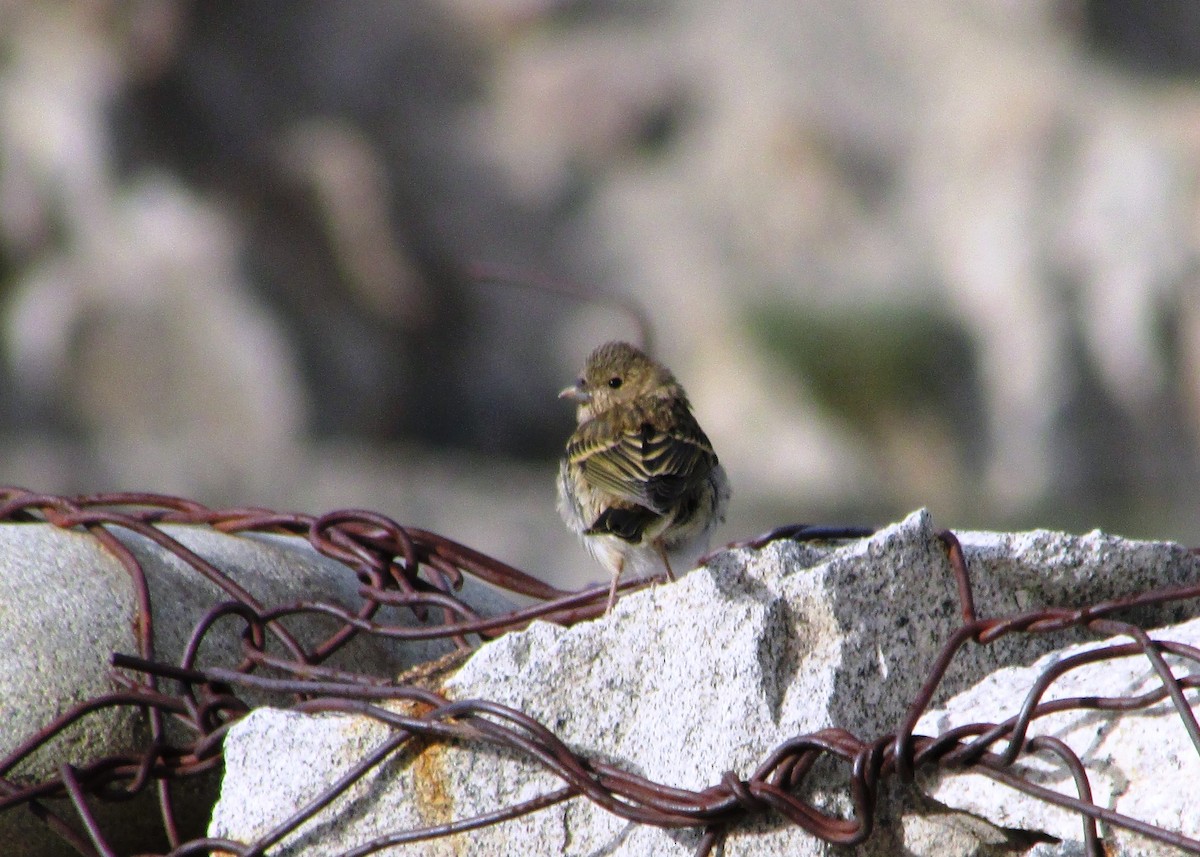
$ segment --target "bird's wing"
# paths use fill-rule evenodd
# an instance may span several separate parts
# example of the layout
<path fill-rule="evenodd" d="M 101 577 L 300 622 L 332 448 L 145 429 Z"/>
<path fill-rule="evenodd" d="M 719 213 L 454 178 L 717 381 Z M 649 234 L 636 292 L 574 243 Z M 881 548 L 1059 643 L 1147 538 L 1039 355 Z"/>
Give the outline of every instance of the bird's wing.
<path fill-rule="evenodd" d="M 604 415 L 581 426 L 568 445 L 568 459 L 580 466 L 585 480 L 594 487 L 613 495 L 614 499 L 641 506 L 662 515 L 683 495 L 706 477 L 718 460 L 707 438 L 685 405 L 666 409 L 637 409 L 606 420 Z"/>

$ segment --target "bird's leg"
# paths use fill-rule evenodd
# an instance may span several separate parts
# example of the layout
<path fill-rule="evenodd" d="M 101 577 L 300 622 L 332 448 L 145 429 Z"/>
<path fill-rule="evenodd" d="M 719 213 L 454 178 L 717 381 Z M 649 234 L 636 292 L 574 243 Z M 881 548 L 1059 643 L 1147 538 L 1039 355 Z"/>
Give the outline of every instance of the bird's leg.
<path fill-rule="evenodd" d="M 618 584 L 624 565 L 624 557 L 621 557 L 612 573 L 612 577 L 607 605 L 605 612 L 606 615 L 612 612 L 617 599 L 617 590 Z"/>
<path fill-rule="evenodd" d="M 662 559 L 668 580 L 675 581 L 676 579 L 665 548 L 660 542 L 655 544 L 655 548 L 660 558 Z"/>

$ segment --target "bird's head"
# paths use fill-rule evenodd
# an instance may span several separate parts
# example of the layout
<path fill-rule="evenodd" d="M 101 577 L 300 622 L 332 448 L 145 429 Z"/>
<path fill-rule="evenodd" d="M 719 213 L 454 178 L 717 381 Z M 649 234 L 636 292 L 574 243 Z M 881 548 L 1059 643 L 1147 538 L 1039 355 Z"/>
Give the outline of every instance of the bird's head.
<path fill-rule="evenodd" d="M 622 404 L 644 397 L 657 396 L 666 397 L 682 395 L 682 391 L 669 371 L 637 348 L 625 342 L 610 342 L 599 347 L 588 357 L 583 371 L 575 384 L 560 391 L 559 397 L 571 400 L 578 405 L 577 417 L 580 423 Z"/>

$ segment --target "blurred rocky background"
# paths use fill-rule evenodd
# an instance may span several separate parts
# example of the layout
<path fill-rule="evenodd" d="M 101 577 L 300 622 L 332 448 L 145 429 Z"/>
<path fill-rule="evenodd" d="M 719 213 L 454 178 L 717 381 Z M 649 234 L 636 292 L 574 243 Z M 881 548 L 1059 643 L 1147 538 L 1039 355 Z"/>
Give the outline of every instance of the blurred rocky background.
<path fill-rule="evenodd" d="M 1092 529 L 1199 544 L 1200 312 L 1200 4 L 1162 0 L 847 0 L 843 2 L 676 0 L 205 0 L 0 0 L 0 482 L 57 492 L 141 489 L 183 494 L 219 506 L 255 504 L 316 513 L 343 506 L 373 508 L 483 549 L 537 574 L 577 583 L 600 576 L 554 514 L 554 462 L 573 418 L 556 396 L 596 343 L 639 333 L 610 298 L 634 299 L 649 311 L 657 351 L 686 385 L 736 487 L 726 541 L 786 522 L 882 523 L 924 504 L 945 527 Z M 574 286 L 588 299 L 480 279 L 478 269 Z"/>

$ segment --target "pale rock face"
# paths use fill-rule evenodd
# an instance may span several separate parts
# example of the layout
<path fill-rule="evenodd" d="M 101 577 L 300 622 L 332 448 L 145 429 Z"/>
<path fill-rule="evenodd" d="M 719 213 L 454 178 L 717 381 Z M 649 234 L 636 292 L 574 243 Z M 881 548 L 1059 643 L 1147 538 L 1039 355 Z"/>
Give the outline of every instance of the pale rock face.
<path fill-rule="evenodd" d="M 960 624 L 955 587 L 943 545 L 923 511 L 865 540 L 816 547 L 785 543 L 722 554 L 676 583 L 625 596 L 610 616 L 567 629 L 542 623 L 485 645 L 443 688 L 452 699 L 488 699 L 516 708 L 543 723 L 577 752 L 613 763 L 668 786 L 696 790 L 716 785 L 727 770 L 746 778 L 773 747 L 796 735 L 837 725 L 868 741 L 897 729 L 939 649 Z M 516 754 L 459 744 L 433 747 L 374 772 L 282 846 L 279 854 L 332 855 L 382 835 L 489 812 L 558 788 L 560 781 Z M 1128 541 L 1096 533 L 1078 537 L 1040 531 L 1020 534 L 961 533 L 980 616 L 997 616 L 1052 605 L 1074 606 L 1195 579 L 1196 561 L 1178 545 Z M 227 741 L 227 779 L 209 832 L 247 842 L 273 827 L 386 738 L 388 727 L 365 720 L 262 709 L 235 727 Z M 1046 827 L 1005 795 L 988 795 L 990 808 L 963 802 L 951 776 L 933 786 L 932 802 L 885 796 L 875 832 L 859 853 L 975 854 L 986 844 L 1033 842 L 1021 832 L 1052 832 L 1069 851 L 1081 836 L 1079 823 Z M 498 826 L 423 844 L 425 854 L 690 854 L 700 834 L 695 830 L 664 830 L 625 821 L 580 798 Z M 1006 664 L 1027 662 L 1080 635 L 1071 633 L 964 648 L 934 700 L 948 708 L 928 714 L 919 731 L 932 735 L 952 717 L 998 722 L 1018 706 L 1036 667 L 1010 670 L 1012 689 L 968 709 L 972 685 Z M 726 855 L 831 854 L 836 850 L 795 828 L 763 819 L 732 830 L 724 846 Z M 1162 786 L 1179 771 L 1165 760 L 1161 770 L 1130 767 L 1126 775 L 1176 800 L 1196 800 L 1194 785 Z M 845 769 L 817 782 L 817 797 L 828 805 L 845 806 Z M 1122 739 L 1135 755 L 1146 730 L 1139 715 Z M 1179 611 L 1170 609 L 1138 617 L 1143 624 L 1171 620 Z M 1149 810 L 1122 802 L 1117 810 L 1141 817 Z M 1132 842 L 1115 833 L 1109 841 L 1131 854 Z M 1125 665 L 1145 676 L 1146 665 L 1132 659 Z M 1190 751 L 1182 743 L 1168 755 L 1183 759 Z M 1170 809 L 1152 816 L 1170 827 Z"/>

